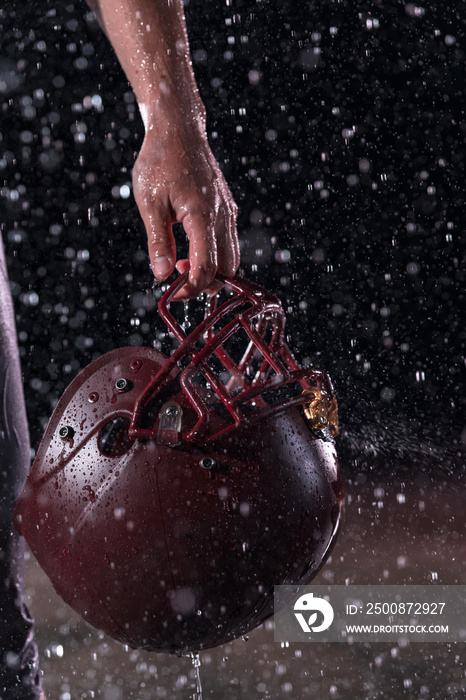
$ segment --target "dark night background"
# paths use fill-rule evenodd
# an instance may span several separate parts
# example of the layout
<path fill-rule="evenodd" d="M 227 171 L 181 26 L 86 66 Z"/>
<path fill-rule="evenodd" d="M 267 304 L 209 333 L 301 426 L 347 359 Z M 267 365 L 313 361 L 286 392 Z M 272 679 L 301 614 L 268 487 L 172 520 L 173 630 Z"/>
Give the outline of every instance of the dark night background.
<path fill-rule="evenodd" d="M 409 3 L 223 3 L 189 1 L 186 8 L 194 65 L 209 117 L 209 138 L 238 202 L 244 273 L 278 293 L 287 312 L 290 343 L 300 360 L 330 371 L 338 392 L 344 431 L 340 449 L 365 467 L 391 468 L 421 456 L 424 470 L 432 452 L 449 448 L 449 459 L 457 460 L 464 420 L 465 370 L 464 347 L 464 169 L 466 122 L 464 116 L 465 4 L 419 7 Z M 4 185 L 1 191 L 2 225 L 16 310 L 33 446 L 37 444 L 56 399 L 75 374 L 95 356 L 120 345 L 153 343 L 157 323 L 143 227 L 133 200 L 124 186 L 131 183 L 131 168 L 144 132 L 132 92 L 95 20 L 84 3 L 9 3 L 0 11 L 3 24 L 0 64 L 2 102 L 0 166 Z"/>
<path fill-rule="evenodd" d="M 207 110 L 209 140 L 239 205 L 243 274 L 277 292 L 287 313 L 289 342 L 300 361 L 329 371 L 337 388 L 343 431 L 338 443 L 348 488 L 347 521 L 331 562 L 324 569 L 322 582 L 423 582 L 464 583 L 465 323 L 465 117 L 466 3 L 243 1 L 188 0 L 186 10 L 194 67 Z M 143 126 L 131 90 L 93 16 L 83 2 L 5 2 L 0 10 L 0 87 L 0 219 L 16 312 L 33 449 L 63 389 L 91 359 L 118 346 L 160 343 L 161 337 L 143 227 L 131 194 L 131 168 L 143 138 Z M 402 650 L 366 646 L 306 650 L 301 659 L 270 641 L 271 631 L 256 631 L 246 650 L 240 639 L 231 650 L 205 655 L 208 688 L 218 684 L 218 698 L 283 697 L 284 679 L 304 690 L 300 697 L 420 698 L 464 698 L 464 663 L 456 645 L 430 645 Z M 106 681 L 111 672 L 129 678 L 125 697 L 164 697 L 138 683 L 154 662 L 136 673 L 141 656 L 122 656 L 74 620 L 34 582 L 45 626 L 42 665 L 51 687 L 66 688 L 60 698 L 70 700 L 69 686 L 98 688 L 96 697 L 119 700 L 121 687 Z M 168 696 L 187 698 L 186 686 L 174 686 L 185 667 L 163 658 Z M 74 667 L 55 654 L 57 639 L 73 654 Z M 101 685 L 86 676 L 90 668 L 107 675 Z M 97 655 L 86 661 L 85 645 Z"/>

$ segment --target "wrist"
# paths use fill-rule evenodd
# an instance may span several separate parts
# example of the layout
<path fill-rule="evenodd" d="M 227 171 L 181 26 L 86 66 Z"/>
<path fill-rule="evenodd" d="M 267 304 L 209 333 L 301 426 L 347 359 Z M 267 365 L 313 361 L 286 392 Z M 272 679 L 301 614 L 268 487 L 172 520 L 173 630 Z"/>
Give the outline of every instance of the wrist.
<path fill-rule="evenodd" d="M 179 83 L 176 84 L 166 76 L 161 77 L 157 86 L 157 90 L 148 91 L 141 97 L 136 97 L 146 133 L 152 132 L 158 137 L 173 131 L 184 132 L 205 137 L 206 131 L 206 113 L 204 105 L 199 95 L 196 85 Z"/>

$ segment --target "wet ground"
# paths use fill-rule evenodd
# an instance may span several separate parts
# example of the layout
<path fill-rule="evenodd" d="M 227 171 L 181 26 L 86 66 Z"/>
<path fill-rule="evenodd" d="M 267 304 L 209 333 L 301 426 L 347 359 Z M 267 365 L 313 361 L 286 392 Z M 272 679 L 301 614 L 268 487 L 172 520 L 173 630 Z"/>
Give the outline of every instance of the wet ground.
<path fill-rule="evenodd" d="M 201 676 L 204 698 L 234 699 L 249 698 L 254 700 L 286 698 L 338 699 L 435 700 L 466 698 L 466 669 L 463 644 L 413 644 L 405 646 L 394 644 L 282 644 L 273 642 L 273 622 L 269 621 L 244 639 L 201 653 Z M 344 526 L 331 558 L 314 583 L 357 584 L 466 584 L 466 554 L 464 506 L 466 488 L 453 481 L 418 477 L 413 472 L 411 480 L 370 481 L 364 474 L 347 485 L 348 502 Z M 171 698 L 178 700 L 190 700 L 196 692 L 195 672 L 189 659 L 131 650 L 92 629 L 57 597 L 45 575 L 31 556 L 27 568 L 27 594 L 35 617 L 45 687 L 49 700 L 74 700 L 92 698 L 107 700 Z"/>

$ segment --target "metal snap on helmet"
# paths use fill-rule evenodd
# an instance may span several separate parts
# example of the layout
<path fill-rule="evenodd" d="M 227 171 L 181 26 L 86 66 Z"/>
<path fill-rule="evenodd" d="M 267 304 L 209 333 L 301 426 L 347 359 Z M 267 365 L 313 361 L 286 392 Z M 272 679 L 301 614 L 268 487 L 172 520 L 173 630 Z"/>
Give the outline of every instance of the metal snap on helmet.
<path fill-rule="evenodd" d="M 325 372 L 299 367 L 283 340 L 285 318 L 277 297 L 243 278 L 217 278 L 224 286 L 222 304 L 215 297 L 206 300 L 204 318 L 188 332 L 176 317 L 173 297 L 186 281 L 187 273 L 178 278 L 159 301 L 158 312 L 179 345 L 169 357 L 149 347 L 123 347 L 101 356 L 80 372 L 61 397 L 48 425 L 15 512 L 15 523 L 62 598 L 91 624 L 127 645 L 159 652 L 182 653 L 219 645 L 253 629 L 273 613 L 273 585 L 308 583 L 320 568 L 335 541 L 343 506 L 343 490 L 333 439 L 337 432 L 337 410 L 331 382 Z"/>

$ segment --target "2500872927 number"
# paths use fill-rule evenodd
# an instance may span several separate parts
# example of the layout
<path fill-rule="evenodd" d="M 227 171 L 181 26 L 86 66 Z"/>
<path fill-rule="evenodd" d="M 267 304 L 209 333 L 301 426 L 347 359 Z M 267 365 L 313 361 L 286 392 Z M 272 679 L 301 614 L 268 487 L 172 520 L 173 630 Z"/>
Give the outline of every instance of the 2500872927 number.
<path fill-rule="evenodd" d="M 378 602 L 374 603 L 366 603 L 366 608 L 365 613 L 375 615 L 389 614 L 394 615 L 441 615 L 445 606 L 445 602 L 423 602 L 410 602 L 406 603 L 402 602 Z"/>

